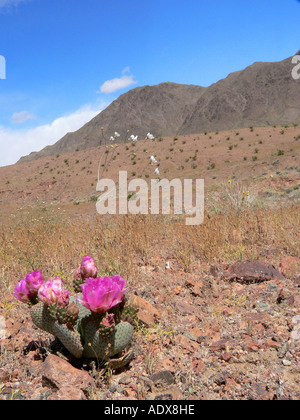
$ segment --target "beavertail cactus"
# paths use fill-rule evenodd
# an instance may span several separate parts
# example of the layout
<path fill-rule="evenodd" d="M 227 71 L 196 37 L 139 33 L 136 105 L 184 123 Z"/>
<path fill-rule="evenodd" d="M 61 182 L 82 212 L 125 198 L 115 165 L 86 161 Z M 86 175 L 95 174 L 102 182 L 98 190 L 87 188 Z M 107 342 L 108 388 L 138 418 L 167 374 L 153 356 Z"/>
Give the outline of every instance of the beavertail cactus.
<path fill-rule="evenodd" d="M 31 294 L 24 279 L 18 285 L 14 294 L 21 301 L 30 304 L 32 320 L 36 326 L 58 338 L 74 357 L 96 358 L 108 362 L 110 358 L 117 355 L 130 346 L 134 329 L 132 325 L 137 311 L 130 307 L 125 305 L 125 285 L 126 281 L 119 276 L 103 277 L 83 279 L 81 286 L 82 294 L 75 296 L 69 296 L 69 292 L 63 289 L 60 278 L 43 282 L 35 293 Z M 122 357 L 123 364 L 129 363 L 128 357 Z"/>

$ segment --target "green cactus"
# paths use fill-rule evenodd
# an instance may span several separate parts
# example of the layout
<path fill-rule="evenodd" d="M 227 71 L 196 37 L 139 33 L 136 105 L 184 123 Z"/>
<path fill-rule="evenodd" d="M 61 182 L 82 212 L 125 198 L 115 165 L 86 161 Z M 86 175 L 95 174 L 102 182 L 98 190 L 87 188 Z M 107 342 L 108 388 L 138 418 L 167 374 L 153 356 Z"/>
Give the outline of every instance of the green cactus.
<path fill-rule="evenodd" d="M 48 307 L 41 303 L 39 303 L 31 308 L 31 316 L 34 323 L 39 328 L 44 330 L 57 337 L 60 341 L 69 351 L 74 357 L 79 358 L 83 357 L 100 359 L 108 362 L 110 358 L 120 353 L 129 346 L 133 333 L 133 327 L 128 321 L 128 313 L 131 319 L 136 314 L 126 308 L 119 307 L 118 311 L 116 324 L 108 327 L 100 323 L 104 315 L 95 314 L 77 302 L 76 297 L 70 297 L 70 305 L 66 308 L 59 308 L 55 306 Z M 121 315 L 124 309 L 124 322 Z M 124 358 L 127 364 L 128 359 Z"/>

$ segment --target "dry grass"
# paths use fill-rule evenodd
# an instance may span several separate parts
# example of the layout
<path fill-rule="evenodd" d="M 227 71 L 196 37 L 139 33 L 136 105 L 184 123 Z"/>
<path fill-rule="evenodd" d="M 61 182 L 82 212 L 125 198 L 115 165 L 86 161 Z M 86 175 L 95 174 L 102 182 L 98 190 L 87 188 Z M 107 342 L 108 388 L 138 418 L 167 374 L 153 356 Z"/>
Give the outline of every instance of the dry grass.
<path fill-rule="evenodd" d="M 154 169 L 149 162 L 149 156 L 157 150 L 162 176 L 168 178 L 205 178 L 205 220 L 201 226 L 186 226 L 184 216 L 98 216 L 93 199 L 100 195 L 95 192 L 100 152 L 99 148 L 53 156 L 36 161 L 0 169 L 0 197 L 1 201 L 0 224 L 0 300 L 15 287 L 16 282 L 28 272 L 40 268 L 46 277 L 60 276 L 67 284 L 71 284 L 73 272 L 79 265 L 83 255 L 90 254 L 96 259 L 100 275 L 119 273 L 134 286 L 141 277 L 140 267 L 150 265 L 164 267 L 166 259 L 172 259 L 178 269 L 190 274 L 202 263 L 217 264 L 249 258 L 265 259 L 267 255 L 276 263 L 282 255 L 298 255 L 299 251 L 299 190 L 299 168 L 297 159 L 299 148 L 299 127 L 290 127 L 281 135 L 281 128 L 261 127 L 253 130 L 240 129 L 238 138 L 234 130 L 225 132 L 183 136 L 177 139 L 167 138 L 139 142 L 134 148 L 131 144 L 120 144 L 105 176 L 117 179 L 117 171 L 131 168 L 131 159 L 134 153 L 136 164 L 132 167 L 138 176 L 152 176 Z M 255 149 L 259 150 L 257 162 L 251 159 Z M 285 154 L 278 156 L 278 149 L 285 149 Z M 191 169 L 194 164 L 198 165 L 196 169 Z M 229 148 L 234 139 L 235 144 Z"/>
<path fill-rule="evenodd" d="M 299 207 L 294 205 L 289 207 L 268 209 L 260 208 L 244 207 L 242 212 L 233 207 L 225 212 L 206 214 L 204 224 L 197 226 L 186 226 L 182 216 L 116 216 L 103 220 L 97 215 L 91 219 L 74 219 L 56 214 L 49 208 L 38 209 L 22 217 L 12 226 L 3 227 L 0 238 L 1 278 L 0 286 L 1 290 L 0 299 L 7 295 L 7 291 L 13 292 L 15 285 L 27 272 L 39 269 L 48 277 L 60 276 L 67 284 L 71 285 L 73 272 L 79 265 L 83 255 L 90 254 L 94 257 L 101 275 L 120 274 L 134 287 L 139 278 L 139 269 L 140 265 L 163 264 L 169 257 L 176 262 L 179 268 L 186 272 L 192 272 L 197 262 L 215 264 L 245 259 L 261 259 L 270 253 L 274 262 L 284 255 L 299 255 L 299 231 L 294 227 L 299 226 Z"/>

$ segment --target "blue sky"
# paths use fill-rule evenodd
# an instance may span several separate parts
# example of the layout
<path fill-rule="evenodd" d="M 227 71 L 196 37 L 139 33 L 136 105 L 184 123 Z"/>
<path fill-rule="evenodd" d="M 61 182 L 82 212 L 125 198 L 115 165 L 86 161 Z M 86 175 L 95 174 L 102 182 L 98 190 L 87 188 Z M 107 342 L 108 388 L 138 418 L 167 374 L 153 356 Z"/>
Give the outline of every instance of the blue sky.
<path fill-rule="evenodd" d="M 172 82 L 208 86 L 234 71 L 240 70 L 256 61 L 280 61 L 295 54 L 300 49 L 299 38 L 299 26 L 300 4 L 297 0 L 173 0 L 85 0 L 0 0 L 0 54 L 6 61 L 6 79 L 0 79 L 0 166 L 14 163 L 23 155 L 42 148 L 57 141 L 67 132 L 76 130 L 93 117 L 121 94 L 137 86 L 152 85 L 168 81 Z"/>

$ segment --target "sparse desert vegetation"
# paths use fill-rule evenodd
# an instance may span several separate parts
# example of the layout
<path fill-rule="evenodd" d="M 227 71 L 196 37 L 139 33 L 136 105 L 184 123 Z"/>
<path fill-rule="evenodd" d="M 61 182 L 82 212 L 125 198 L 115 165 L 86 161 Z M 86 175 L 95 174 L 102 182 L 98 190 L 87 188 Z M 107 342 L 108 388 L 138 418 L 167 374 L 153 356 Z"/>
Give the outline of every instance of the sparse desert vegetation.
<path fill-rule="evenodd" d="M 159 138 L 137 142 L 132 153 L 131 144 L 119 145 L 113 156 L 100 148 L 70 153 L 0 169 L 1 229 L 0 244 L 1 266 L 0 299 L 1 316 L 6 319 L 6 339 L 0 341 L 0 374 L 3 380 L 2 394 L 12 398 L 41 399 L 46 395 L 55 399 L 67 391 L 62 383 L 54 390 L 41 380 L 49 375 L 44 361 L 49 354 L 53 370 L 58 362 L 54 355 L 63 352 L 67 370 L 75 368 L 88 371 L 90 380 L 86 384 L 83 392 L 74 385 L 70 392 L 83 398 L 95 399 L 152 398 L 169 393 L 173 399 L 203 398 L 216 399 L 263 399 L 298 398 L 299 339 L 295 339 L 297 332 L 297 309 L 299 303 L 299 169 L 297 159 L 299 155 L 298 127 L 279 128 L 253 127 L 236 131 L 211 133 L 211 138 L 204 134 L 167 139 Z M 16 283 L 29 272 L 41 270 L 45 278 L 61 277 L 68 290 L 72 290 L 73 274 L 83 255 L 93 255 L 101 276 L 120 274 L 127 282 L 129 300 L 137 298 L 140 311 L 133 338 L 135 357 L 122 371 L 109 371 L 76 362 L 68 352 L 55 344 L 51 335 L 34 328 L 28 310 L 12 296 Z M 150 157 L 154 152 L 162 177 L 205 178 L 205 222 L 198 226 L 186 226 L 184 215 L 148 215 L 100 216 L 96 211 L 97 155 L 107 154 L 111 165 L 102 167 L 103 174 L 114 179 L 120 169 L 127 169 L 135 161 L 134 174 L 129 168 L 129 177 L 153 178 L 156 165 L 151 165 Z M 228 277 L 232 267 L 250 260 L 266 264 L 265 278 L 257 277 Z M 242 136 L 246 140 L 228 151 L 227 137 Z M 76 166 L 84 162 L 83 175 L 77 175 Z M 187 159 L 196 164 L 195 168 L 180 164 Z M 277 274 L 268 278 L 269 266 L 274 266 Z M 259 160 L 251 160 L 255 146 Z M 51 169 L 56 171 L 55 181 Z"/>

